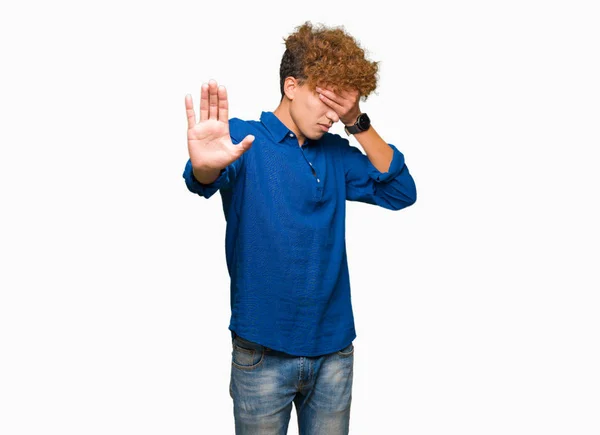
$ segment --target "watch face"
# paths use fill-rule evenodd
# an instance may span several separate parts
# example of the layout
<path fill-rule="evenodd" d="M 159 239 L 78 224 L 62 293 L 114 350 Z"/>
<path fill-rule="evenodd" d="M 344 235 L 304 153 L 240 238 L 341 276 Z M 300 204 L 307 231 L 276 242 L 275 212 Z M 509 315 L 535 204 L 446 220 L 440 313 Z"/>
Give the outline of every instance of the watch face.
<path fill-rule="evenodd" d="M 358 124 L 361 129 L 364 130 L 368 129 L 370 125 L 370 120 L 367 114 L 365 113 L 364 113 L 360 115 L 358 120 Z"/>

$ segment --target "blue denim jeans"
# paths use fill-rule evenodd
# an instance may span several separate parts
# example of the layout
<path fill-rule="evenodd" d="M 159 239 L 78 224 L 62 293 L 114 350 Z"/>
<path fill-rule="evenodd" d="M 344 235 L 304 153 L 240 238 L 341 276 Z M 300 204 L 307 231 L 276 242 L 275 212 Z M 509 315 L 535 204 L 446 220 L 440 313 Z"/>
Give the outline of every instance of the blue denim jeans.
<path fill-rule="evenodd" d="M 257 343 L 246 340 L 236 335 L 232 342 L 232 355 L 230 393 L 234 403 L 235 435 L 286 435 L 293 403 L 295 404 L 300 435 L 347 435 L 349 431 L 349 424 L 352 393 L 354 349 L 353 343 L 339 351 L 316 357 L 294 356 L 283 352 L 270 349 Z"/>

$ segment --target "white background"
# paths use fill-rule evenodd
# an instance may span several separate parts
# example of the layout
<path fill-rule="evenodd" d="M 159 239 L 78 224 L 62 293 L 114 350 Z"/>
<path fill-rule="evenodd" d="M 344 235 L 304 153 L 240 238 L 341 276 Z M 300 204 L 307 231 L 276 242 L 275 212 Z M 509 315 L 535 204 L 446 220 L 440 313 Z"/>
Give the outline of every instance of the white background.
<path fill-rule="evenodd" d="M 380 65 L 379 87 L 361 106 L 384 139 L 400 148 L 418 187 L 417 204 L 397 212 L 360 203 L 348 203 L 347 242 L 357 334 L 351 429 L 352 434 L 579 434 L 600 434 L 600 372 L 598 159 L 600 108 L 599 15 L 591 1 L 324 2 L 318 1 L 221 4 L 214 2 L 24 2 L 0 10 L 2 46 L 0 136 L 1 241 L 0 358 L 0 434 L 233 434 L 233 405 L 228 391 L 230 370 L 229 291 L 224 246 L 225 225 L 219 193 L 207 200 L 189 192 L 181 175 L 187 158 L 184 96 L 192 93 L 197 111 L 201 84 L 213 78 L 228 88 L 231 118 L 258 119 L 262 110 L 274 110 L 279 102 L 279 65 L 284 49 L 283 39 L 305 21 L 345 27 Z M 292 411 L 289 434 L 297 434 L 296 413 Z M 331 130 L 346 137 L 339 123 Z"/>

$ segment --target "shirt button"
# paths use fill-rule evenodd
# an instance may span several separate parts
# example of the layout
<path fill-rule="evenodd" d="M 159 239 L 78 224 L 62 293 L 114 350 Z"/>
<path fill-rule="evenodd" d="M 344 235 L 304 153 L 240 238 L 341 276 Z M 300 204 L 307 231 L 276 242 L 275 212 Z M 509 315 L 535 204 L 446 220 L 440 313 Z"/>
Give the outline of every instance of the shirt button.
<path fill-rule="evenodd" d="M 289 136 L 290 137 L 294 137 L 294 134 L 290 133 Z"/>

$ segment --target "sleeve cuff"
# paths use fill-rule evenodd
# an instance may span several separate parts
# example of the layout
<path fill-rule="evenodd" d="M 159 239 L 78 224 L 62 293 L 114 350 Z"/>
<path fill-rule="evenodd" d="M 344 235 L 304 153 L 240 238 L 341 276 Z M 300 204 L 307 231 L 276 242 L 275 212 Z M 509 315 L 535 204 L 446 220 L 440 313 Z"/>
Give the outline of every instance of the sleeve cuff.
<path fill-rule="evenodd" d="M 404 157 L 402 153 L 392 144 L 387 144 L 392 148 L 393 152 L 393 157 L 389 168 L 387 172 L 381 172 L 371 164 L 369 160 L 369 168 L 368 175 L 373 179 L 378 182 L 386 182 L 391 180 L 395 178 L 401 171 L 404 165 Z"/>
<path fill-rule="evenodd" d="M 206 184 L 200 183 L 195 177 L 192 170 L 191 175 L 192 181 L 193 183 L 201 188 L 219 188 L 225 183 L 226 183 L 228 176 L 226 169 L 222 169 L 217 179 L 212 182 L 213 183 Z"/>
<path fill-rule="evenodd" d="M 218 178 L 211 183 L 207 184 L 200 183 L 194 176 L 193 171 L 192 165 L 190 160 L 188 160 L 184 172 L 183 176 L 190 191 L 197 193 L 203 196 L 208 197 L 215 193 L 221 186 L 227 183 L 228 179 L 228 172 L 226 168 L 222 169 L 220 173 Z"/>

